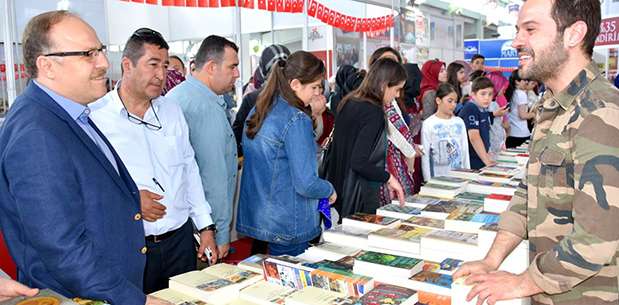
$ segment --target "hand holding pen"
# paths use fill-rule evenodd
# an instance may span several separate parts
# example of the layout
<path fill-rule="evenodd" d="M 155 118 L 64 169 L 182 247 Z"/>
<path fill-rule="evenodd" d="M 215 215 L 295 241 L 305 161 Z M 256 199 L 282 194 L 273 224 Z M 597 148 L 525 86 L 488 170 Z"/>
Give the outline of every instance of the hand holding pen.
<path fill-rule="evenodd" d="M 142 218 L 146 221 L 153 222 L 164 217 L 166 214 L 166 207 L 158 201 L 164 198 L 162 195 L 145 190 L 140 190 L 140 198 L 142 214 Z M 159 189 L 164 193 L 165 191 L 159 182 L 154 178 L 152 180 Z"/>

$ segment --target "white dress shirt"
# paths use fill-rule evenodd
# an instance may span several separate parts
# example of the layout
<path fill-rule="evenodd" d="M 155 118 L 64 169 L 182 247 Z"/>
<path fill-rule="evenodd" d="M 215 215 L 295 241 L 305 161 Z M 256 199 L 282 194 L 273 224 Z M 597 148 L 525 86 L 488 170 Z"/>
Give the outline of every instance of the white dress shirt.
<path fill-rule="evenodd" d="M 112 145 L 119 155 L 140 190 L 146 190 L 164 196 L 159 202 L 166 207 L 166 216 L 154 222 L 143 221 L 146 236 L 163 234 L 180 227 L 191 217 L 197 228 L 201 229 L 213 223 L 211 216 L 211 208 L 205 197 L 198 167 L 194 157 L 194 151 L 189 141 L 188 127 L 180 107 L 175 103 L 162 96 L 152 100 L 152 105 L 141 119 L 154 125 L 158 125 L 154 110 L 162 127 L 159 131 L 150 129 L 143 124 L 137 124 L 130 121 L 118 94 L 119 86 L 94 103 L 90 105 L 92 112 L 90 116 Z"/>

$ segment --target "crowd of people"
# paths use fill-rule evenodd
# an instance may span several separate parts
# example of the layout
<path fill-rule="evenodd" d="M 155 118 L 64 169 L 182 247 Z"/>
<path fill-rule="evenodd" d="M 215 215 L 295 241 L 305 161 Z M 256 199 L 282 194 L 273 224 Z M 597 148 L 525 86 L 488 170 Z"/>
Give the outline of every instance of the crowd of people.
<path fill-rule="evenodd" d="M 483 55 L 447 64 L 438 59 L 425 62 L 420 68 L 391 47 L 381 47 L 370 56 L 367 71 L 348 65 L 340 66 L 330 91 L 324 63 L 307 51 L 290 52 L 284 45 L 266 47 L 250 83 L 246 85 L 238 113 L 232 117 L 230 92 L 239 76 L 238 45 L 214 34 L 204 39 L 194 59 L 186 66 L 179 57 L 170 56 L 168 43 L 157 30 L 139 28 L 128 39 L 121 58 L 122 78 L 106 91 L 105 75 L 109 66 L 104 47 L 91 26 L 69 11 L 51 11 L 31 18 L 23 35 L 24 61 L 32 80 L 13 105 L 0 132 L 0 225 L 24 286 L 1 278 L 0 298 L 37 292 L 26 287 L 50 288 L 64 295 L 104 300 L 114 304 L 168 304 L 147 294 L 165 288 L 169 277 L 196 269 L 196 258 L 213 265 L 229 254 L 234 198 L 239 183 L 236 231 L 255 240 L 253 253 L 299 255 L 320 235 L 322 219 L 336 222 L 358 212 L 372 213 L 394 199 L 401 204 L 426 181 L 457 168 L 478 169 L 495 164 L 498 153 L 531 140 L 528 173 L 499 224 L 499 234 L 485 260 L 465 264 L 453 277 L 470 275 L 467 283 L 475 285 L 468 298 L 478 296 L 481 303 L 533 295 L 538 304 L 617 304 L 619 271 L 617 267 L 619 202 L 615 190 L 619 175 L 619 92 L 600 76 L 591 56 L 600 21 L 600 1 L 527 1 L 521 9 L 514 46 L 519 51 L 520 67 L 507 78 L 500 72 L 486 72 Z M 531 266 L 523 275 L 495 272 L 507 255 L 524 238 L 530 239 Z M 331 210 L 318 209 L 320 201 L 330 203 Z M 540 86 L 547 91 L 540 99 Z"/>

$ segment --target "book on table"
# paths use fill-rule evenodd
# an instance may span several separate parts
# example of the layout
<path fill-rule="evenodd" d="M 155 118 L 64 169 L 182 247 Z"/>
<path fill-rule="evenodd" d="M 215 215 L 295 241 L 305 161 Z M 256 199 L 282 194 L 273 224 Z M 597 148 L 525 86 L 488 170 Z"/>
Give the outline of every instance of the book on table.
<path fill-rule="evenodd" d="M 314 269 L 306 266 L 306 263 L 310 263 L 310 262 L 303 260 L 298 257 L 283 255 L 284 256 L 270 257 L 263 261 L 263 271 L 266 281 L 273 284 L 296 289 L 301 289 L 304 287 L 312 285 L 311 278 L 311 273 Z"/>
<path fill-rule="evenodd" d="M 490 182 L 480 181 L 473 181 L 467 185 L 467 191 L 477 193 L 489 195 L 492 194 L 499 194 L 513 196 L 517 188 L 509 184 L 494 183 Z"/>
<path fill-rule="evenodd" d="M 453 282 L 451 288 L 451 298 L 453 304 L 464 305 L 475 305 L 478 303 L 477 297 L 473 298 L 471 301 L 467 301 L 466 298 L 473 286 L 465 285 L 466 277 L 461 277 L 454 281 Z M 530 298 L 519 298 L 517 299 L 498 301 L 494 304 L 499 305 L 521 305 L 530 304 Z M 487 304 L 485 301 L 483 304 Z"/>
<path fill-rule="evenodd" d="M 444 295 L 450 295 L 451 293 L 452 276 L 447 274 L 430 271 L 422 271 L 410 277 L 408 287 L 412 287 L 412 289 Z"/>
<path fill-rule="evenodd" d="M 515 169 L 510 167 L 506 167 L 497 165 L 495 165 L 491 166 L 485 167 L 481 169 L 481 174 L 492 174 L 502 176 L 513 176 L 519 173 L 520 169 Z"/>
<path fill-rule="evenodd" d="M 320 258 L 320 260 L 325 260 L 336 261 L 341 259 L 347 256 L 354 256 L 359 253 L 362 249 L 342 245 L 325 241 L 317 245 L 308 248 L 305 252 L 312 257 Z"/>
<path fill-rule="evenodd" d="M 480 226 L 481 228 L 482 223 L 474 222 L 473 219 L 477 214 L 481 212 L 483 208 L 481 205 L 473 204 L 460 204 L 455 210 L 450 213 L 445 221 L 445 229 L 448 230 L 465 232 L 472 233 L 477 233 Z"/>
<path fill-rule="evenodd" d="M 385 228 L 370 233 L 368 237 L 368 245 L 371 247 L 388 249 L 401 251 L 414 254 L 420 254 L 420 237 L 433 231 L 430 229 L 408 225 L 404 223 L 395 228 Z"/>
<path fill-rule="evenodd" d="M 422 252 L 426 249 L 433 249 L 455 254 L 459 253 L 476 252 L 478 244 L 478 234 L 454 231 L 446 230 L 436 230 L 426 235 L 421 238 L 421 246 Z"/>
<path fill-rule="evenodd" d="M 406 206 L 415 207 L 422 209 L 429 205 L 434 205 L 439 203 L 444 200 L 436 197 L 420 196 L 418 193 L 417 195 L 411 196 L 407 196 L 405 199 L 405 204 Z M 401 203 L 397 200 L 392 200 L 392 204 L 399 204 Z"/>
<path fill-rule="evenodd" d="M 462 203 L 452 200 L 450 201 L 443 201 L 438 204 L 425 207 L 421 212 L 420 216 L 425 217 L 445 220 L 449 215 L 451 213 L 457 209 Z"/>
<path fill-rule="evenodd" d="M 0 305 L 34 305 L 38 304 L 45 305 L 77 305 L 77 303 L 72 300 L 65 297 L 60 294 L 53 291 L 49 289 L 41 289 L 37 295 L 32 297 L 26 297 L 22 296 L 3 301 L 0 301 Z M 107 304 L 105 303 L 98 303 L 101 304 Z"/>
<path fill-rule="evenodd" d="M 419 259 L 408 257 L 393 255 L 370 251 L 362 252 L 355 258 L 353 270 L 354 273 L 374 277 L 379 279 L 387 276 L 392 277 L 407 278 L 421 271 L 423 267 L 423 261 Z"/>
<path fill-rule="evenodd" d="M 199 299 L 177 291 L 169 288 L 161 290 L 150 294 L 150 295 L 166 301 L 171 303 L 175 305 L 207 305 L 209 304 Z"/>
<path fill-rule="evenodd" d="M 460 169 L 452 169 L 446 176 L 457 177 L 469 180 L 473 180 L 477 179 L 477 177 L 481 172 L 480 170 L 470 169 L 458 168 Z"/>
<path fill-rule="evenodd" d="M 510 202 L 511 202 L 512 196 L 507 195 L 495 194 L 491 194 L 486 197 L 484 204 L 484 211 L 492 213 L 496 213 L 499 214 L 507 210 Z"/>
<path fill-rule="evenodd" d="M 263 275 L 249 271 L 243 270 L 235 266 L 227 264 L 218 264 L 199 271 L 192 271 L 172 277 L 169 281 L 169 288 L 206 302 L 216 304 L 224 304 L 238 297 L 239 290 L 244 288 L 263 279 Z"/>
<path fill-rule="evenodd" d="M 342 221 L 342 225 L 345 227 L 358 228 L 372 230 L 377 230 L 382 228 L 393 227 L 397 226 L 400 222 L 400 220 L 395 218 L 381 216 L 373 214 L 360 213 L 356 213 L 344 218 Z"/>
<path fill-rule="evenodd" d="M 285 299 L 285 305 L 356 305 L 359 298 L 350 297 L 340 293 L 315 287 L 307 287 L 294 293 Z"/>
<path fill-rule="evenodd" d="M 426 183 L 426 184 L 422 186 L 420 190 L 419 195 L 439 198 L 446 199 L 453 199 L 466 188 L 464 187 L 457 187 L 430 183 Z"/>
<path fill-rule="evenodd" d="M 285 303 L 285 299 L 298 290 L 291 288 L 272 284 L 265 281 L 260 281 L 256 283 L 245 288 L 241 290 L 239 294 L 239 298 L 259 305 L 282 305 Z"/>
<path fill-rule="evenodd" d="M 428 305 L 462 305 L 458 303 L 451 303 L 451 298 L 450 296 L 432 293 L 428 292 L 420 291 L 418 293 L 419 304 Z"/>
<path fill-rule="evenodd" d="M 456 201 L 464 203 L 468 203 L 482 205 L 484 204 L 484 201 L 487 195 L 485 194 L 476 193 L 470 192 L 461 192 L 463 193 L 458 194 L 455 199 Z"/>
<path fill-rule="evenodd" d="M 371 277 L 353 273 L 353 265 L 355 261 L 355 257 L 346 257 L 335 262 L 327 261 L 305 264 L 315 270 L 311 272 L 312 280 L 312 286 L 338 292 L 350 297 L 358 297 L 366 293 L 374 287 L 374 279 Z"/>
<path fill-rule="evenodd" d="M 402 287 L 385 284 L 381 284 L 376 287 L 359 299 L 357 305 L 415 305 L 418 301 L 417 291 Z"/>
<path fill-rule="evenodd" d="M 268 258 L 268 256 L 263 254 L 256 254 L 249 257 L 238 263 L 238 267 L 244 270 L 251 271 L 253 272 L 262 274 L 263 270 L 263 261 Z"/>
<path fill-rule="evenodd" d="M 402 224 L 411 225 L 432 230 L 437 229 L 445 229 L 445 220 L 420 216 L 413 216 L 403 222 Z"/>
<path fill-rule="evenodd" d="M 514 175 L 506 174 L 485 173 L 481 173 L 476 180 L 497 183 L 508 183 L 515 177 Z"/>
<path fill-rule="evenodd" d="M 448 176 L 437 176 L 432 178 L 426 183 L 430 184 L 441 185 L 455 187 L 461 188 L 465 188 L 468 183 L 470 180 L 464 178 Z"/>
<path fill-rule="evenodd" d="M 341 224 L 335 226 L 330 229 L 323 232 L 323 237 L 324 241 L 340 245 L 351 247 L 356 247 L 362 249 L 367 247 L 369 233 L 373 231 L 372 229 L 367 229 L 356 227 L 346 227 Z"/>
<path fill-rule="evenodd" d="M 377 209 L 376 214 L 380 216 L 388 217 L 398 219 L 407 219 L 415 215 L 419 215 L 421 212 L 421 208 L 408 206 L 407 205 L 401 206 L 399 204 L 395 204 L 391 203 L 393 204 L 388 204 Z"/>

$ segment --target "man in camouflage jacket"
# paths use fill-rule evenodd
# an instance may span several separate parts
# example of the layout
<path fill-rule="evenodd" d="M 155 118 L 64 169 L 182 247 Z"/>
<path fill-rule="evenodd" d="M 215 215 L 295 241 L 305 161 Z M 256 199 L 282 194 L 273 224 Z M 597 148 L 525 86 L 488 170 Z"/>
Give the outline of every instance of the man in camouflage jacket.
<path fill-rule="evenodd" d="M 619 304 L 619 270 L 618 266 L 619 246 L 619 91 L 605 79 L 591 59 L 592 49 L 600 27 L 600 0 L 530 0 L 525 2 L 518 19 L 518 34 L 512 45 L 519 51 L 521 77 L 542 80 L 549 89 L 539 104 L 536 127 L 533 133 L 526 178 L 520 186 L 506 212 L 502 214 L 498 233 L 493 245 L 484 260 L 465 264 L 454 274 L 454 278 L 469 275 L 466 283 L 475 285 L 467 297 L 472 300 L 476 295 L 479 305 L 485 300 L 491 305 L 500 300 L 531 296 L 534 304 L 586 305 Z M 508 254 L 518 245 L 522 239 L 529 239 L 530 267 L 523 273 L 518 275 L 495 271 Z"/>

